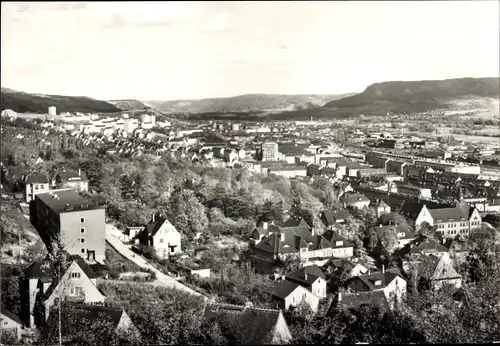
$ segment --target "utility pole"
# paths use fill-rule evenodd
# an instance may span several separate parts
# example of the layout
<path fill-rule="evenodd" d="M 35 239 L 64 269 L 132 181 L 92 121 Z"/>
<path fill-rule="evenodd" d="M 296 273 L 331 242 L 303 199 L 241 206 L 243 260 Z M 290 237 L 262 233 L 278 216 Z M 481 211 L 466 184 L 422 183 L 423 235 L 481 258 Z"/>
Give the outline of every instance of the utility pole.
<path fill-rule="evenodd" d="M 22 248 L 21 244 L 22 246 L 21 237 L 21 233 L 20 231 L 18 235 L 19 237 L 19 251 L 18 264 L 20 263 L 22 255 Z"/>
<path fill-rule="evenodd" d="M 62 337 L 61 318 L 61 298 L 62 300 L 61 294 L 59 294 L 58 305 L 58 324 L 59 342 L 59 346 L 62 346 Z M 60 276 L 60 268 L 61 264 L 59 260 L 58 267 L 58 281 L 60 282 L 61 277 Z"/>

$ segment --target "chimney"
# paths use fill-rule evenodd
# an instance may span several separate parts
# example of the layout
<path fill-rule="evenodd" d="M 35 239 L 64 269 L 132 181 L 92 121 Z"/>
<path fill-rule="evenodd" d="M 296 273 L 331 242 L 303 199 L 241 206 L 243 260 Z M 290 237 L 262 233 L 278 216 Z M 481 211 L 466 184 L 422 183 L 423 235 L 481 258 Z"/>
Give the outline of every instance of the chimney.
<path fill-rule="evenodd" d="M 339 290 L 338 295 L 338 301 L 340 302 L 342 298 L 342 294 Z"/>
<path fill-rule="evenodd" d="M 385 271 L 385 266 L 386 265 L 382 264 L 382 272 L 384 275 Z"/>
<path fill-rule="evenodd" d="M 262 224 L 262 228 L 265 230 L 269 229 L 268 228 L 268 222 L 263 222 Z"/>
<path fill-rule="evenodd" d="M 156 222 L 155 221 L 155 213 L 153 213 L 152 216 L 152 223 Z"/>

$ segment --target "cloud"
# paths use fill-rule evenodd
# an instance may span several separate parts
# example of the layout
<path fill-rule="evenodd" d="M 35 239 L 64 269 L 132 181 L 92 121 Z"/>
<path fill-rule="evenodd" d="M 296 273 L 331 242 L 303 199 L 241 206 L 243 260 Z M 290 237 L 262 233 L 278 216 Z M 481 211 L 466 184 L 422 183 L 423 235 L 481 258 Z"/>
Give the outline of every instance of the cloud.
<path fill-rule="evenodd" d="M 237 22 L 238 17 L 228 12 L 221 12 L 210 19 L 204 26 L 200 32 L 206 33 L 223 32 L 232 29 L 236 28 Z"/>

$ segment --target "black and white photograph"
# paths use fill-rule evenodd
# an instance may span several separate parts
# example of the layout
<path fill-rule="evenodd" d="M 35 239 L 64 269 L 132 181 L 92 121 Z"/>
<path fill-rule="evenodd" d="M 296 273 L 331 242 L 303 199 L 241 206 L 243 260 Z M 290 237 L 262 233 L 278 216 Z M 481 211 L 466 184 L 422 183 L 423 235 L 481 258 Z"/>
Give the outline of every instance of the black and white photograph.
<path fill-rule="evenodd" d="M 500 2 L 496 0 L 471 1 L 183 1 L 1 2 L 0 231 L 0 345 L 48 345 L 118 346 L 161 345 L 478 344 L 500 343 Z"/>

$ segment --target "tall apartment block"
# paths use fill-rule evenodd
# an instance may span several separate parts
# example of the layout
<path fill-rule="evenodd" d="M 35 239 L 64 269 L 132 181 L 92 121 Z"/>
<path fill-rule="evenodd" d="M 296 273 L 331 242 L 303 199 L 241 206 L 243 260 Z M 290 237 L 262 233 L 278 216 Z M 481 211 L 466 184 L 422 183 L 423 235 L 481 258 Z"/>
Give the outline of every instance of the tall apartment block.
<path fill-rule="evenodd" d="M 105 211 L 104 207 L 99 207 L 92 201 L 82 197 L 74 189 L 67 189 L 63 190 L 54 190 L 48 193 L 37 194 L 30 206 L 30 221 L 37 231 L 47 247 L 48 251 L 52 251 L 54 241 L 58 236 L 64 248 L 70 255 L 79 255 L 87 261 L 92 262 L 96 261 L 101 262 L 105 260 Z"/>

